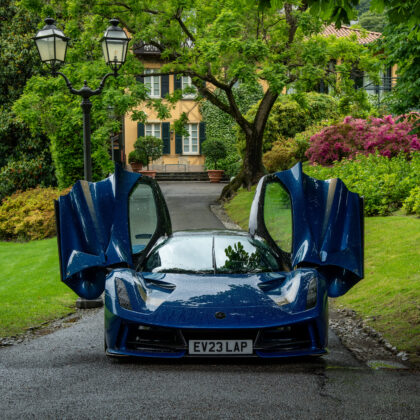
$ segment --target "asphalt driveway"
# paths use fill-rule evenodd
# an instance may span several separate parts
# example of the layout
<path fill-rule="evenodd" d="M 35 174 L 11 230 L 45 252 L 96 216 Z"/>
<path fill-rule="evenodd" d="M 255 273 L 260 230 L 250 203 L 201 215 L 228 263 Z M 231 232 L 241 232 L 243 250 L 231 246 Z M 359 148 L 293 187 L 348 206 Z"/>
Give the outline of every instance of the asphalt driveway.
<path fill-rule="evenodd" d="M 9 347 L 0 348 L 0 418 L 70 419 L 177 418 L 189 419 L 196 418 L 264 418 L 305 419 L 309 418 L 388 419 L 416 419 L 420 410 L 420 374 L 408 371 L 382 370 L 375 371 L 358 362 L 332 333 L 330 343 L 330 354 L 323 358 L 291 360 L 278 362 L 253 360 L 230 361 L 214 360 L 167 361 L 133 360 L 118 362 L 106 359 L 103 349 L 103 310 L 84 311 L 80 321 L 65 323 L 65 327 L 50 334 Z M 168 183 L 161 184 L 170 210 L 174 230 L 189 228 L 222 228 L 223 226 L 208 209 L 209 204 L 217 198 L 223 185 L 214 185 L 207 183 Z"/>

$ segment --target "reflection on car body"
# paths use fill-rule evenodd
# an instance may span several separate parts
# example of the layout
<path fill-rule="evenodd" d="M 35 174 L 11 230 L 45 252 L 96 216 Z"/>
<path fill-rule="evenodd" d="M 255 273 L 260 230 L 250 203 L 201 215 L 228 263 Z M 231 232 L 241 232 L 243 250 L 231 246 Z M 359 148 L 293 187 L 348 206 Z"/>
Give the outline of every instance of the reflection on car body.
<path fill-rule="evenodd" d="M 155 181 L 141 175 L 127 172 L 118 167 L 111 177 L 96 183 L 78 182 L 67 196 L 61 197 L 56 205 L 61 274 L 62 280 L 83 298 L 95 298 L 105 291 L 105 339 L 108 356 L 176 357 L 192 356 L 279 357 L 323 354 L 327 351 L 328 296 L 342 295 L 363 277 L 363 204 L 358 194 L 350 193 L 340 180 L 319 181 L 304 175 L 300 163 L 295 168 L 262 178 L 257 188 L 250 215 L 249 232 L 222 230 L 172 232 L 168 209 L 158 185 Z"/>

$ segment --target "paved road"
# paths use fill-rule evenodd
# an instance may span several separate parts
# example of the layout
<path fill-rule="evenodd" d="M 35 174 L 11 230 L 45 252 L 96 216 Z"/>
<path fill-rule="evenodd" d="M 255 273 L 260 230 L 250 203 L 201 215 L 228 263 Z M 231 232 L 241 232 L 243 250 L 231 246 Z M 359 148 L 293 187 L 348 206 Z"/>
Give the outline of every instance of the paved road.
<path fill-rule="evenodd" d="M 51 334 L 8 348 L 0 348 L 0 419 L 30 418 L 41 419 L 70 419 L 91 418 L 96 419 L 153 418 L 211 418 L 342 419 L 416 419 L 420 410 L 420 375 L 404 371 L 373 371 L 356 361 L 332 334 L 330 346 L 331 353 L 326 358 L 275 362 L 255 361 L 137 361 L 115 362 L 106 358 L 103 352 L 103 310 L 86 311 L 81 320 Z M 162 185 L 170 208 L 174 229 L 201 227 L 221 227 L 218 221 L 207 209 L 208 203 L 217 198 L 220 187 L 207 184 L 166 184 Z"/>

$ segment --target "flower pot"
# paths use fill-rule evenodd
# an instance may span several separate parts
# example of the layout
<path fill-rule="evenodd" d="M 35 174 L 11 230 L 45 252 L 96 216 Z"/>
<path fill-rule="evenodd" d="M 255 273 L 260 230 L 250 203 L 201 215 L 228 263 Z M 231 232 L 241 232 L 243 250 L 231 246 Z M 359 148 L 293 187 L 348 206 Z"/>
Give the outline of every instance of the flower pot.
<path fill-rule="evenodd" d="M 157 171 L 155 170 L 140 170 L 139 173 L 142 173 L 140 174 L 145 175 L 151 178 L 155 178 L 156 176 Z"/>
<path fill-rule="evenodd" d="M 131 164 L 130 162 L 131 169 L 132 167 L 133 172 L 137 172 L 138 173 L 142 170 L 143 166 L 143 164 L 141 163 L 136 162 L 132 162 Z"/>
<path fill-rule="evenodd" d="M 224 170 L 208 170 L 207 172 L 211 183 L 218 183 L 220 182 L 224 172 Z"/>

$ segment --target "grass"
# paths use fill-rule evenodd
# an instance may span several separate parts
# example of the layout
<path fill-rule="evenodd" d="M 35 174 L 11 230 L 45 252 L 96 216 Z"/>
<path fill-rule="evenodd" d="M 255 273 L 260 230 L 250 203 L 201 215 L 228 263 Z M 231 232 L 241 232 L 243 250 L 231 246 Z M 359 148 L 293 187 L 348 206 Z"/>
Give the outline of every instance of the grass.
<path fill-rule="evenodd" d="M 36 327 L 46 322 L 74 312 L 76 296 L 71 290 L 60 281 L 58 254 L 56 238 L 22 243 L 0 242 L 0 337 L 14 336 L 32 327 Z"/>
<path fill-rule="evenodd" d="M 365 218 L 365 278 L 354 287 L 345 295 L 335 300 L 335 304 L 353 309 L 363 317 L 368 319 L 368 323 L 399 349 L 410 352 L 412 361 L 420 362 L 420 221 L 419 217 L 404 216 L 400 212 L 392 216 L 384 217 L 371 217 Z M 248 217 L 254 191 L 240 190 L 233 200 L 226 204 L 225 208 L 230 217 L 244 229 L 248 229 Z"/>

